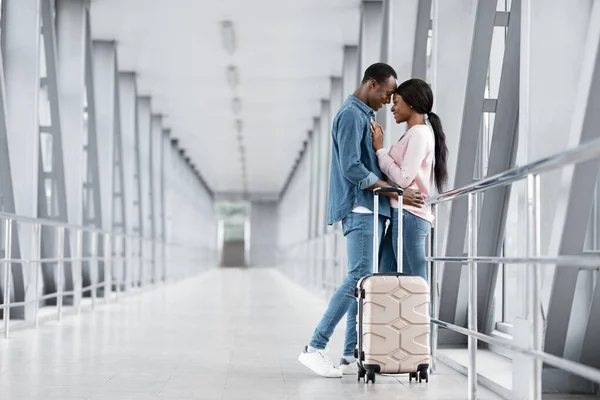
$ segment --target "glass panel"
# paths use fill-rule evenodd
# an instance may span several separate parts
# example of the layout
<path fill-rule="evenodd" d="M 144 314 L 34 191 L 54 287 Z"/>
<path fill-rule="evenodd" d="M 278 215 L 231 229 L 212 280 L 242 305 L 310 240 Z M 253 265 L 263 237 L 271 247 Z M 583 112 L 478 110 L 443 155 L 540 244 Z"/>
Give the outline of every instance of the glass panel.
<path fill-rule="evenodd" d="M 495 288 L 494 297 L 494 321 L 503 321 L 503 317 L 505 301 L 504 296 L 504 272 L 505 268 L 504 265 L 500 265 L 499 268 L 498 275 Z"/>
<path fill-rule="evenodd" d="M 39 124 L 43 127 L 47 127 L 51 125 L 51 116 L 49 96 L 48 89 L 46 85 L 44 85 L 40 88 L 38 104 L 39 112 Z"/>
<path fill-rule="evenodd" d="M 503 267 L 503 296 L 504 300 L 503 309 L 502 322 L 512 324 L 516 315 L 516 310 L 520 307 L 520 303 L 517 298 L 518 291 L 517 290 L 519 282 L 518 281 L 518 273 L 519 265 L 510 264 Z"/>
<path fill-rule="evenodd" d="M 47 64 L 45 50 L 45 44 L 44 40 L 45 40 L 43 33 L 40 36 L 40 69 L 39 73 L 41 78 L 46 78 L 47 76 Z"/>
<path fill-rule="evenodd" d="M 45 133 L 40 133 L 40 139 L 41 151 L 42 155 L 43 171 L 46 173 L 52 173 L 53 149 L 53 139 L 51 134 Z"/>

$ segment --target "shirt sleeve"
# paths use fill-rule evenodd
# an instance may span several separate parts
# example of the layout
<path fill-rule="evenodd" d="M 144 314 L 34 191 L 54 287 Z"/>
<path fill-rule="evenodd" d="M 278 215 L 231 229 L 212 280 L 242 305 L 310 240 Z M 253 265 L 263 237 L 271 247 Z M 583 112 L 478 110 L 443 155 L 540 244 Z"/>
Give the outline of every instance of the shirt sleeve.
<path fill-rule="evenodd" d="M 354 110 L 349 109 L 341 114 L 338 121 L 338 128 L 336 132 L 337 137 L 335 138 L 338 144 L 339 151 L 340 169 L 343 176 L 361 189 L 366 189 L 374 184 L 378 181 L 378 177 L 371 171 L 367 169 L 361 160 L 361 144 L 364 133 L 360 118 Z"/>
<path fill-rule="evenodd" d="M 376 153 L 378 158 L 379 165 L 384 174 L 388 176 L 391 180 L 403 188 L 407 187 L 412 183 L 416 176 L 423 161 L 427 154 L 427 140 L 426 135 L 417 133 L 409 139 L 406 152 L 404 158 L 398 163 L 393 159 L 385 149 L 381 149 Z"/>

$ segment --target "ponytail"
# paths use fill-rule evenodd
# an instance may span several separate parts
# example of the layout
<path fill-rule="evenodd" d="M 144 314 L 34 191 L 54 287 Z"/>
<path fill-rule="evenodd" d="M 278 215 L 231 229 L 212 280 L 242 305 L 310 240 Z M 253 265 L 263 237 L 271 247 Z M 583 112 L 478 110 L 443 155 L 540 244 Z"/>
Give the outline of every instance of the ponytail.
<path fill-rule="evenodd" d="M 447 165 L 448 149 L 446 143 L 446 136 L 443 130 L 440 118 L 435 113 L 431 112 L 427 114 L 431 124 L 435 140 L 435 153 L 434 176 L 437 189 L 439 193 L 443 192 L 443 185 L 447 182 L 448 176 Z"/>

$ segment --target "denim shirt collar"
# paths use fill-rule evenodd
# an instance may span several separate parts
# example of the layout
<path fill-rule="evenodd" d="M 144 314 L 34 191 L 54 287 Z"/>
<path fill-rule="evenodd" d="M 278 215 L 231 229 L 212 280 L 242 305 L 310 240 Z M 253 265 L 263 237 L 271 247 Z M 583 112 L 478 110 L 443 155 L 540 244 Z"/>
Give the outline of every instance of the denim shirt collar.
<path fill-rule="evenodd" d="M 375 117 L 375 113 L 373 109 L 368 106 L 361 100 L 357 97 L 353 95 L 349 95 L 349 101 L 357 105 L 357 107 L 370 117 L 374 118 Z"/>

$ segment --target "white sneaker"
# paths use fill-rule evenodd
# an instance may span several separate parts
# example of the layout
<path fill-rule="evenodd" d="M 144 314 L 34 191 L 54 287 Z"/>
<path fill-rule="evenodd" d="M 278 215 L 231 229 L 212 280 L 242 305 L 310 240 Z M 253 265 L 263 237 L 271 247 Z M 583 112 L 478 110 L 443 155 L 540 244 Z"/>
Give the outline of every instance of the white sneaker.
<path fill-rule="evenodd" d="M 344 358 L 343 357 L 340 361 L 340 366 L 339 368 L 343 375 L 354 375 L 358 374 L 358 365 L 357 361 L 352 362 L 350 363 Z"/>
<path fill-rule="evenodd" d="M 301 363 L 320 376 L 331 378 L 342 378 L 342 373 L 339 369 L 335 368 L 333 364 L 327 355 L 328 350 L 318 350 L 309 353 L 306 346 L 304 350 L 300 355 L 299 360 Z"/>

